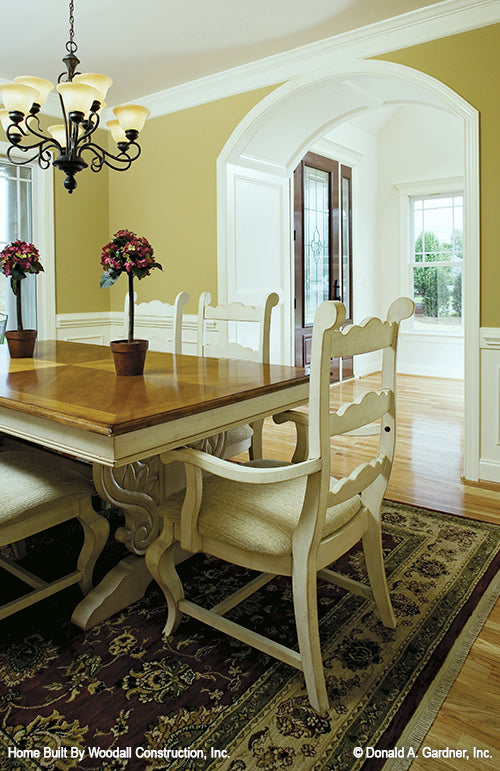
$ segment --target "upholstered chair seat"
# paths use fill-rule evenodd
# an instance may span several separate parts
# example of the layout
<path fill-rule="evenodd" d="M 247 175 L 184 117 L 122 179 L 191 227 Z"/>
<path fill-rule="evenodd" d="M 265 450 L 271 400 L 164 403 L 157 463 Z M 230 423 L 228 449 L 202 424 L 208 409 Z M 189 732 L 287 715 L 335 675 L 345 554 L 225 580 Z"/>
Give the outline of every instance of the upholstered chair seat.
<path fill-rule="evenodd" d="M 203 487 L 204 492 L 198 519 L 198 531 L 206 539 L 263 555 L 282 556 L 291 555 L 293 535 L 298 525 L 304 501 L 307 479 L 303 477 L 272 484 L 258 485 L 243 483 L 237 484 L 221 477 L 209 476 L 204 480 Z M 327 509 L 322 538 L 338 530 L 362 508 L 361 497 L 357 495 Z M 176 537 L 180 542 L 180 529 L 181 511 L 185 493 L 181 490 L 165 502 L 161 514 L 176 522 Z M 333 490 L 336 480 L 332 478 L 329 489 Z M 212 553 L 217 549 L 213 546 Z"/>
<path fill-rule="evenodd" d="M 92 576 L 96 561 L 106 542 L 109 532 L 109 525 L 105 518 L 96 513 L 92 505 L 92 497 L 95 493 L 92 483 L 65 459 L 49 453 L 22 451 L 0 451 L 0 547 L 13 544 L 74 518 L 78 520 L 83 529 L 84 539 L 75 571 L 70 574 L 50 583 L 38 578 L 13 561 L 4 558 L 0 559 L 0 567 L 12 573 L 32 587 L 33 591 L 14 601 L 0 607 L 0 619 L 5 617 L 66 587 L 78 582 L 83 593 L 88 593 L 92 586 Z M 65 544 L 61 542 L 61 550 L 65 550 Z"/>

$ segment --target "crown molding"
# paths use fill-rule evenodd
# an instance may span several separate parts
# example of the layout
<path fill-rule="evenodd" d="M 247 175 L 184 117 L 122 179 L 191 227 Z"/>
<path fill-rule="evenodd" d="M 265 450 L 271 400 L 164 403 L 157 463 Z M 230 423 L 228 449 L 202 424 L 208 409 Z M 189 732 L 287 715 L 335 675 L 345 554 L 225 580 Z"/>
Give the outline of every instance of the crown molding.
<path fill-rule="evenodd" d="M 180 85 L 167 90 L 143 97 L 140 102 L 151 110 L 151 117 L 156 117 L 259 88 L 282 83 L 297 77 L 326 71 L 343 61 L 371 57 L 500 22 L 500 0 L 445 0 L 439 3 L 394 17 L 276 55 L 265 58 Z"/>

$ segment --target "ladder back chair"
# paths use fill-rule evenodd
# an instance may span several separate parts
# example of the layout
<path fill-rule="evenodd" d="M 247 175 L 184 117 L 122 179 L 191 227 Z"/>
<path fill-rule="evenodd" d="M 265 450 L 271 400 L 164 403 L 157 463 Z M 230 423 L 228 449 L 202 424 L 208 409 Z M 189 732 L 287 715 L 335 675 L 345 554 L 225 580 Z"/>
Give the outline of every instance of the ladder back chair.
<path fill-rule="evenodd" d="M 134 315 L 139 315 L 139 323 L 148 327 L 153 327 L 158 330 L 158 335 L 149 334 L 151 350 L 158 350 L 171 352 L 175 354 L 182 354 L 182 323 L 184 306 L 190 299 L 190 294 L 184 290 L 177 294 L 173 304 L 168 303 L 158 300 L 138 304 L 134 302 Z M 127 292 L 124 303 L 125 335 L 128 335 L 128 323 L 129 297 Z M 166 330 L 163 335 L 162 329 Z"/>
<path fill-rule="evenodd" d="M 346 309 L 341 302 L 327 301 L 319 306 L 314 321 L 310 381 L 308 458 L 302 462 L 284 465 L 273 461 L 240 465 L 188 448 L 166 452 L 160 457 L 165 464 L 181 460 L 185 465 L 187 489 L 168 499 L 160 509 L 165 521 L 160 537 L 149 547 L 145 557 L 149 568 L 165 594 L 168 610 L 165 635 L 173 635 L 184 613 L 210 625 L 302 671 L 311 705 L 322 712 L 329 704 L 322 662 L 317 613 L 317 577 L 344 587 L 374 601 L 383 624 L 393 629 L 396 624 L 384 571 L 381 532 L 381 506 L 393 462 L 396 429 L 395 366 L 399 322 L 413 313 L 414 303 L 406 297 L 392 303 L 385 323 L 375 317 L 341 331 Z M 279 644 L 224 617 L 225 613 L 277 575 L 291 576 L 298 651 Z M 189 552 L 203 552 L 263 574 L 209 610 L 186 599 L 175 566 L 175 554 L 179 546 Z M 383 349 L 382 387 L 329 414 L 330 361 L 333 357 L 363 353 Z M 378 452 L 370 462 L 361 464 L 349 476 L 338 480 L 330 477 L 331 437 L 377 419 L 381 421 Z M 336 573 L 327 567 L 361 540 L 370 584 L 364 585 Z"/>
<path fill-rule="evenodd" d="M 84 539 L 75 570 L 67 575 L 52 581 L 45 581 L 17 563 L 16 558 L 0 557 L 0 566 L 31 587 L 32 591 L 0 606 L 0 620 L 78 582 L 83 594 L 87 594 L 92 587 L 93 571 L 97 560 L 107 540 L 109 532 L 109 521 L 94 511 L 91 501 L 95 491 L 91 482 L 64 459 L 40 452 L 12 451 L 0 451 L 0 493 L 2 501 L 0 509 L 0 547 L 13 546 L 27 538 L 71 519 L 77 519 L 83 529 Z"/>
<path fill-rule="evenodd" d="M 200 295 L 198 309 L 197 356 L 241 359 L 250 360 L 265 364 L 270 363 L 270 334 L 272 309 L 279 304 L 279 295 L 274 292 L 267 294 L 261 306 L 246 305 L 239 302 L 215 306 L 210 305 L 211 297 L 210 292 L 204 292 Z M 230 458 L 248 449 L 251 459 L 262 458 L 262 439 L 263 419 L 254 423 L 235 427 L 227 431 L 223 453 L 223 457 Z M 237 341 L 238 334 L 249 332 L 248 322 L 254 331 L 253 347 Z M 209 338 L 208 328 L 211 323 L 215 328 Z"/>

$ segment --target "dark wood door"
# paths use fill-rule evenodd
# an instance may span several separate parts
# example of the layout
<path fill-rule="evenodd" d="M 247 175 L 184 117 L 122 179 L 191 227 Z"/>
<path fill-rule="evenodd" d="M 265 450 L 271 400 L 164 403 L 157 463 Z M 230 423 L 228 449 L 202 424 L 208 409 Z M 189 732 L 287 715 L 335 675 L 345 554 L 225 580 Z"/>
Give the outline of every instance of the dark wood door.
<path fill-rule="evenodd" d="M 352 188 L 351 169 L 335 161 L 309 152 L 294 171 L 294 227 L 295 261 L 295 364 L 307 368 L 310 364 L 312 326 L 316 309 L 321 302 L 331 299 L 342 300 L 346 305 L 349 322 L 352 315 Z M 346 358 L 341 362 L 332 359 L 332 380 L 338 380 L 352 375 L 352 362 Z"/>

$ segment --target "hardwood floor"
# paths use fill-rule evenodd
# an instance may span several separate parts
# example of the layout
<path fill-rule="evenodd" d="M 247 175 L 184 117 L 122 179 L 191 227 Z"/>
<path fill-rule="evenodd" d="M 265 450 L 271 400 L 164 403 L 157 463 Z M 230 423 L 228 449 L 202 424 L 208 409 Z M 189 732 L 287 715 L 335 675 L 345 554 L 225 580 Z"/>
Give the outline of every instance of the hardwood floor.
<path fill-rule="evenodd" d="M 463 446 L 463 382 L 420 377 L 398 376 L 398 435 L 395 462 L 386 498 L 398 501 L 500 524 L 500 486 L 493 485 L 481 486 L 465 483 L 462 478 Z M 435 750 L 468 749 L 470 760 L 419 757 L 411 764 L 411 771 L 462 771 L 466 768 L 475 771 L 500 767 L 500 601 L 492 611 L 471 650 L 461 671 L 442 706 L 422 745 Z M 335 443 L 331 472 L 338 476 L 348 472 L 365 459 L 378 440 L 378 436 L 338 438 Z M 294 442 L 294 433 L 289 424 L 278 426 L 267 420 L 264 429 L 264 453 L 266 457 L 289 459 Z M 332 386 L 331 402 L 339 406 L 378 382 L 376 375 Z M 490 759 L 473 757 L 473 747 L 490 753 Z"/>

